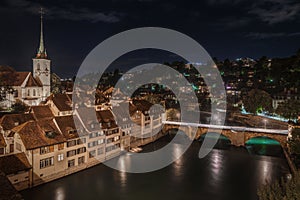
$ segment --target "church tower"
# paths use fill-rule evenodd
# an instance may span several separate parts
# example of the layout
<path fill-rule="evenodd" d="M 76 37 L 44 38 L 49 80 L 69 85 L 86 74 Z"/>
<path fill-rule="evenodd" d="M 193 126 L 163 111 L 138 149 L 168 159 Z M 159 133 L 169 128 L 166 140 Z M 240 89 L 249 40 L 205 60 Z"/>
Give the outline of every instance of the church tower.
<path fill-rule="evenodd" d="M 35 79 L 39 80 L 39 81 L 42 85 L 42 97 L 44 101 L 49 95 L 50 97 L 51 83 L 51 62 L 48 58 L 46 50 L 44 45 L 43 34 L 43 11 L 41 7 L 40 26 L 40 41 L 38 51 L 35 58 L 33 58 L 33 75 Z"/>

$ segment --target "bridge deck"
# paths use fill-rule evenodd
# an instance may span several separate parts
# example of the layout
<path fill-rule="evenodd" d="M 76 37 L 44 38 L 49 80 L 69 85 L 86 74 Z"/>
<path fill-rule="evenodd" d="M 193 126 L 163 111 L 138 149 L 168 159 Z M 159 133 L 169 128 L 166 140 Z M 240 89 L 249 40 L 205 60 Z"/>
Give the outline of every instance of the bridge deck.
<path fill-rule="evenodd" d="M 162 121 L 163 124 L 176 125 L 182 126 L 199 127 L 217 129 L 224 129 L 243 132 L 243 131 L 256 132 L 260 132 L 264 133 L 275 134 L 288 135 L 288 130 L 276 129 L 272 129 L 254 128 L 238 126 L 228 126 L 220 125 L 206 124 L 192 123 L 184 122 L 166 121 Z"/>

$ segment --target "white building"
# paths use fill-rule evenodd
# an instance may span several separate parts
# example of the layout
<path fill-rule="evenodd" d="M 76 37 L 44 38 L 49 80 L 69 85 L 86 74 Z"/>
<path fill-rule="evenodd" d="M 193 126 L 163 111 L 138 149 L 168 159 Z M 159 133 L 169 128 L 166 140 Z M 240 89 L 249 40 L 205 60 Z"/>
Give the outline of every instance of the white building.
<path fill-rule="evenodd" d="M 6 89 L 6 100 L 1 103 L 3 107 L 10 107 L 18 100 L 28 105 L 37 105 L 41 102 L 45 100 L 50 94 L 51 84 L 50 85 L 51 77 L 51 62 L 48 58 L 44 44 L 43 35 L 43 17 L 41 14 L 40 29 L 41 27 L 40 38 L 40 42 L 39 46 L 38 51 L 35 58 L 33 58 L 33 72 L 18 72 L 14 73 L 14 80 L 13 80 L 9 90 L 3 86 L 0 85 L 0 88 L 4 90 Z M 1 75 L 5 75 L 6 72 L 0 72 L 4 74 Z"/>

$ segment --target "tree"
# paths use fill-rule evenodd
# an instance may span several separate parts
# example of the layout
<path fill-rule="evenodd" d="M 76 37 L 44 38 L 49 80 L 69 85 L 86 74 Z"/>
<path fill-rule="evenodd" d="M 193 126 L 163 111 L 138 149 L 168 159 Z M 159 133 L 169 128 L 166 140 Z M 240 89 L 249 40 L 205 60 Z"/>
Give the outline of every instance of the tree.
<path fill-rule="evenodd" d="M 13 88 L 12 87 L 14 83 L 16 80 L 17 76 L 16 72 L 12 67 L 8 66 L 0 66 L 0 101 L 1 101 L 5 100 L 8 93 L 8 92 L 12 93 L 13 92 Z"/>
<path fill-rule="evenodd" d="M 246 111 L 253 114 L 256 114 L 263 111 L 272 112 L 272 99 L 270 95 L 266 92 L 262 90 L 256 89 L 252 89 L 252 90 L 247 93 L 247 94 L 243 96 L 243 104 Z"/>
<path fill-rule="evenodd" d="M 275 112 L 279 115 L 287 119 L 293 119 L 297 118 L 300 112 L 300 101 L 298 100 L 291 99 L 289 100 L 288 100 L 279 104 Z"/>
<path fill-rule="evenodd" d="M 300 172 L 297 172 L 293 177 L 291 180 L 284 181 L 282 178 L 281 182 L 278 182 L 278 181 L 272 184 L 267 184 L 260 188 L 258 191 L 259 200 L 300 200 Z"/>
<path fill-rule="evenodd" d="M 290 154 L 293 159 L 294 164 L 297 166 L 299 166 L 300 164 L 300 129 L 298 128 L 294 128 L 292 131 L 292 136 L 289 140 L 288 143 Z"/>
<path fill-rule="evenodd" d="M 23 113 L 27 111 L 28 110 L 28 106 L 26 106 L 23 102 L 19 101 L 16 102 L 16 103 L 12 105 L 12 112 L 17 113 Z"/>

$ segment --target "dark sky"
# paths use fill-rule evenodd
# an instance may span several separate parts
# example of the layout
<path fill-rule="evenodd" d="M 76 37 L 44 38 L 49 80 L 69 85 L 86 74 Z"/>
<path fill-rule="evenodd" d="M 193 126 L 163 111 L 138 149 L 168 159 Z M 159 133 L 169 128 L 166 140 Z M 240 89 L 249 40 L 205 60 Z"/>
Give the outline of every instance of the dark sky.
<path fill-rule="evenodd" d="M 193 38 L 203 46 L 211 56 L 222 59 L 227 58 L 247 57 L 258 58 L 264 55 L 271 57 L 284 57 L 294 54 L 300 47 L 300 0 L 198 0 L 192 1 L 186 0 L 182 1 L 176 0 L 169 1 L 161 0 L 81 0 L 40 1 L 26 0 L 5 0 L 0 2 L 0 22 L 1 26 L 0 37 L 0 65 L 9 65 L 21 71 L 31 70 L 31 59 L 37 51 L 39 39 L 39 7 L 43 7 L 46 13 L 44 23 L 45 45 L 52 62 L 52 70 L 63 77 L 69 77 L 75 75 L 80 64 L 90 51 L 101 42 L 110 36 L 129 29 L 148 26 L 162 27 L 177 30 Z M 162 54 L 151 54 L 153 58 L 145 53 L 129 59 L 142 59 L 142 55 L 146 56 L 145 60 L 158 59 L 169 61 L 171 58 L 162 58 Z"/>

